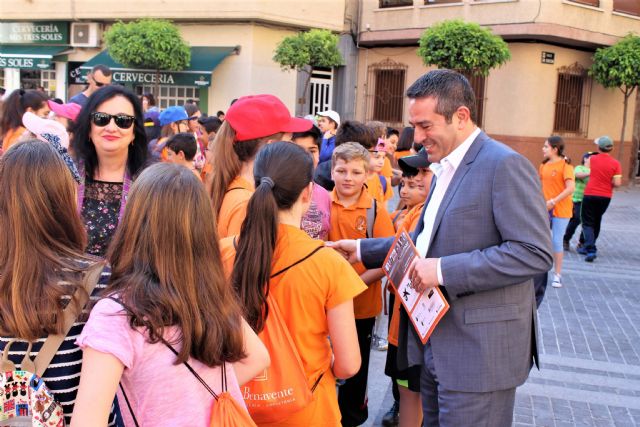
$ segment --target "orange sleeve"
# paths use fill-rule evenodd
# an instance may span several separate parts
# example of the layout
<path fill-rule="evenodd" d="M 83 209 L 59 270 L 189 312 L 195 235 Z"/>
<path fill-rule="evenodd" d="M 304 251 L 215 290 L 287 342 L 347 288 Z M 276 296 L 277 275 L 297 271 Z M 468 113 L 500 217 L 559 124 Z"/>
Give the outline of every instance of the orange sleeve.
<path fill-rule="evenodd" d="M 395 229 L 392 222 L 391 218 L 387 211 L 382 204 L 378 203 L 377 208 L 376 218 L 373 229 L 373 237 L 390 237 L 395 235 Z"/>
<path fill-rule="evenodd" d="M 393 174 L 391 163 L 388 157 L 385 156 L 384 162 L 381 172 L 380 170 L 380 175 L 384 176 L 390 180 Z"/>
<path fill-rule="evenodd" d="M 563 175 L 564 181 L 569 180 L 575 180 L 574 168 L 570 165 L 566 163 L 563 171 Z"/>
<path fill-rule="evenodd" d="M 327 272 L 330 276 L 328 281 L 330 285 L 327 296 L 326 308 L 331 309 L 355 297 L 365 291 L 367 287 L 353 268 L 345 259 L 332 249 L 327 248 L 320 250 L 326 253 L 322 255 L 327 259 L 324 259 L 322 264 L 327 267 Z"/>

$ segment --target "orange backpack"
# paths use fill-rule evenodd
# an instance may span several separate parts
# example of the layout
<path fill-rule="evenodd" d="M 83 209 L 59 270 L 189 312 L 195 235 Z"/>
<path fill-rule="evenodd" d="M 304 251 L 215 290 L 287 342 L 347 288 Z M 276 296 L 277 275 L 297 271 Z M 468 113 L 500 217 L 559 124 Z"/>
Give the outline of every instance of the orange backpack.
<path fill-rule="evenodd" d="M 260 375 L 243 386 L 243 397 L 253 420 L 258 424 L 280 422 L 309 405 L 313 398 L 312 394 L 322 378 L 322 373 L 312 386 L 309 385 L 302 364 L 300 357 L 287 328 L 276 300 L 269 292 L 267 299 L 269 314 L 265 322 L 264 328 L 258 335 L 269 351 L 277 349 L 277 353 L 271 357 L 271 365 Z M 303 258 L 272 275 L 271 280 L 310 257 L 324 246 L 320 245 Z"/>

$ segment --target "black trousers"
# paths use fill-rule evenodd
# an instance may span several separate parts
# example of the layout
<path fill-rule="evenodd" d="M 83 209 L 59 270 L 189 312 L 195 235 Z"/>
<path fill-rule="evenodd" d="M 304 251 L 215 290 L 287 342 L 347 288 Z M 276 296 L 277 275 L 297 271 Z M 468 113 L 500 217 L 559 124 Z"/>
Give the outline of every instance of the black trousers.
<path fill-rule="evenodd" d="M 585 236 L 585 248 L 588 254 L 596 254 L 597 252 L 596 241 L 599 236 L 602 218 L 610 203 L 611 198 L 598 196 L 585 196 L 582 203 L 581 216 L 584 238 Z"/>
<path fill-rule="evenodd" d="M 577 228 L 581 223 L 581 208 L 582 202 L 573 202 L 573 208 L 572 217 L 569 222 L 564 235 L 563 239 L 565 242 L 569 242 L 573 236 Z M 582 244 L 584 244 L 584 235 L 585 234 L 581 233 L 578 241 Z"/>
<path fill-rule="evenodd" d="M 362 360 L 360 369 L 356 375 L 346 380 L 344 384 L 339 387 L 338 402 L 342 417 L 342 426 L 347 427 L 354 427 L 363 424 L 368 418 L 368 411 L 367 384 L 372 331 L 375 323 L 375 316 L 374 318 L 358 319 L 355 320 L 360 350 L 361 360 Z"/>

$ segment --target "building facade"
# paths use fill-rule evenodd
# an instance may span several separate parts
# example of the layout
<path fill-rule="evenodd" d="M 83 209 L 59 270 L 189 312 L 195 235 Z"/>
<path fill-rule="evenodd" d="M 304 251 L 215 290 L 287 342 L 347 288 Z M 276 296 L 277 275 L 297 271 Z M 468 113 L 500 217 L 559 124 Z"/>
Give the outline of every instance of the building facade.
<path fill-rule="evenodd" d="M 640 34 L 640 1 L 628 0 L 364 0 L 362 6 L 358 37 L 359 54 L 356 118 L 363 120 L 380 120 L 396 127 L 408 125 L 407 101 L 403 94 L 408 86 L 430 68 L 423 64 L 417 53 L 419 37 L 425 29 L 443 20 L 456 19 L 479 23 L 507 41 L 512 58 L 502 67 L 492 70 L 487 78 L 472 78 L 480 112 L 479 125 L 487 132 L 525 155 L 537 166 L 542 159 L 541 148 L 546 137 L 553 134 L 562 135 L 567 142 L 567 155 L 577 163 L 585 152 L 594 150 L 593 138 L 607 134 L 617 141 L 614 156 L 618 154 L 623 111 L 623 95 L 618 89 L 606 89 L 591 79 L 588 74 L 596 48 L 612 45 L 628 33 Z M 623 170 L 626 180 L 637 152 L 631 153 L 635 108 L 635 95 L 629 103 L 623 155 Z"/>
<path fill-rule="evenodd" d="M 52 96 L 65 100 L 83 89 L 87 71 L 96 63 L 105 63 L 112 68 L 114 82 L 128 86 L 140 94 L 151 90 L 155 84 L 156 74 L 154 70 L 130 69 L 114 62 L 105 50 L 101 35 L 115 22 L 131 20 L 144 17 L 169 19 L 176 23 L 183 37 L 192 50 L 191 66 L 181 72 L 160 72 L 160 107 L 181 104 L 188 99 L 198 100 L 202 109 L 210 114 L 227 109 L 233 99 L 249 94 L 272 93 L 280 97 L 293 112 L 306 113 L 310 107 L 310 99 L 305 99 L 307 106 L 298 106 L 297 85 L 299 78 L 296 72 L 284 72 L 272 59 L 277 44 L 285 37 L 310 28 L 321 28 L 341 33 L 345 25 L 346 0 L 328 0 L 322 3 L 296 0 L 259 1 L 255 0 L 220 1 L 191 4 L 176 0 L 154 1 L 143 0 L 132 2 L 117 0 L 107 3 L 90 0 L 79 1 L 71 0 L 32 1 L 27 0 L 0 0 L 1 19 L 0 26 L 0 86 L 8 89 L 41 87 Z M 334 76 L 345 71 L 325 70 L 323 83 L 329 82 L 332 94 Z M 330 96 L 315 101 L 316 109 L 333 107 Z M 318 91 L 318 83 L 312 88 Z"/>

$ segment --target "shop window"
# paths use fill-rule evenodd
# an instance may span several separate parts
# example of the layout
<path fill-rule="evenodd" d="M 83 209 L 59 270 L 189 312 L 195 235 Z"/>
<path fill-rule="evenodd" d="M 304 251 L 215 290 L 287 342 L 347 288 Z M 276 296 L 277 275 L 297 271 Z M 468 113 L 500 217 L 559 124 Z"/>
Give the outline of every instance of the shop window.
<path fill-rule="evenodd" d="M 573 134 L 586 137 L 587 133 L 592 82 L 587 74 L 587 70 L 577 63 L 570 66 L 562 67 L 558 71 L 557 92 L 555 105 L 554 132 L 565 134 Z"/>
<path fill-rule="evenodd" d="M 379 7 L 382 8 L 405 7 L 403 6 L 413 6 L 413 0 L 380 0 L 379 3 Z"/>
<path fill-rule="evenodd" d="M 40 70 L 22 69 L 20 72 L 20 81 L 22 89 L 39 89 L 41 86 L 49 97 L 55 97 L 56 85 L 56 73 L 54 69 L 46 70 Z"/>
<path fill-rule="evenodd" d="M 482 128 L 483 124 L 484 109 L 486 90 L 486 77 L 481 75 L 477 75 L 464 71 L 460 72 L 468 79 L 473 90 L 475 95 L 476 103 L 476 125 Z"/>
<path fill-rule="evenodd" d="M 638 16 L 640 16 L 640 1 L 636 0 L 613 0 L 613 11 L 620 12 Z"/>
<path fill-rule="evenodd" d="M 571 2 L 586 5 L 596 7 L 600 7 L 600 1 L 598 0 L 570 0 Z"/>
<path fill-rule="evenodd" d="M 170 106 L 183 105 L 189 100 L 199 101 L 199 88 L 194 86 L 167 86 L 161 85 L 159 88 L 160 92 L 160 96 L 156 96 L 156 105 L 162 110 Z M 156 87 L 152 86 L 135 86 L 136 93 L 141 96 L 144 93 L 154 93 Z"/>
<path fill-rule="evenodd" d="M 5 88 L 4 70 L 5 69 L 0 69 L 0 88 Z"/>
<path fill-rule="evenodd" d="M 392 127 L 401 127 L 403 124 L 403 116 L 404 96 L 407 66 L 396 62 L 390 59 L 386 59 L 381 62 L 369 66 L 368 73 L 366 94 L 367 102 L 367 120 L 371 120 L 380 121 Z"/>

